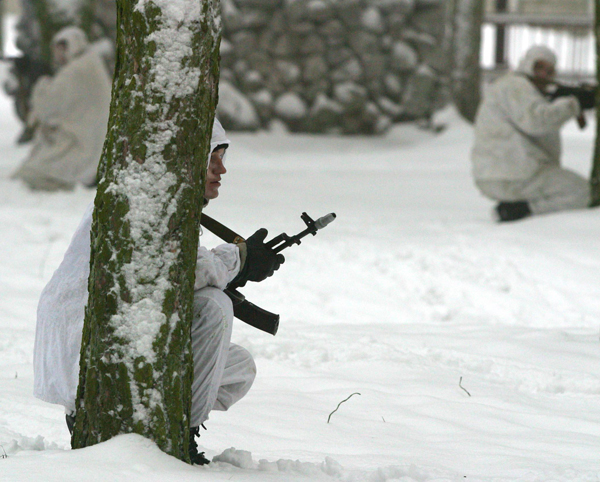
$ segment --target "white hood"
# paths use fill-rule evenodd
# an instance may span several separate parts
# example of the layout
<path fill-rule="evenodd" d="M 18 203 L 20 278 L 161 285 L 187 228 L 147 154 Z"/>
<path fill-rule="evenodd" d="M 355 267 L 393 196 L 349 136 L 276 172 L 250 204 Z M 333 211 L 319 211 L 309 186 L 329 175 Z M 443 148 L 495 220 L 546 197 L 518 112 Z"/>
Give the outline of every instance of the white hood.
<path fill-rule="evenodd" d="M 213 129 L 211 139 L 211 146 L 209 156 L 210 160 L 210 153 L 219 145 L 225 144 L 228 145 L 230 144 L 230 141 L 227 137 L 226 132 L 219 121 L 215 116 L 214 120 Z"/>
<path fill-rule="evenodd" d="M 67 46 L 66 53 L 67 62 L 69 62 L 74 58 L 82 54 L 88 47 L 89 43 L 85 33 L 79 27 L 70 26 L 60 30 L 53 38 L 52 42 L 53 46 L 59 42 L 65 42 Z"/>
<path fill-rule="evenodd" d="M 545 46 L 539 45 L 531 46 L 520 61 L 516 71 L 529 76 L 533 76 L 533 69 L 536 62 L 542 60 L 547 62 L 555 66 L 557 62 L 556 56 L 552 50 Z"/>

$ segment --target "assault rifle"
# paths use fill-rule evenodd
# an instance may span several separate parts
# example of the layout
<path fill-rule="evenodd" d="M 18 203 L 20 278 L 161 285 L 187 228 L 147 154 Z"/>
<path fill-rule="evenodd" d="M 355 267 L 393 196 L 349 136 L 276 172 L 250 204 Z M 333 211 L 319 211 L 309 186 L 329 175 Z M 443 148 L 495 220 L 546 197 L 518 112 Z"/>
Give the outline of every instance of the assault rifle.
<path fill-rule="evenodd" d="M 230 284 L 224 291 L 232 300 L 235 317 L 254 327 L 273 335 L 277 334 L 280 316 L 257 306 L 245 299 L 244 295 L 237 290 L 238 286 Z M 295 244 L 301 244 L 301 239 L 309 234 L 316 235 L 317 231 L 325 227 L 333 221 L 337 216 L 333 213 L 328 214 L 316 220 L 311 219 L 305 211 L 300 217 L 308 227 L 293 237 L 283 233 L 264 244 L 269 249 L 274 253 L 278 253 Z M 244 242 L 244 238 L 212 218 L 202 213 L 201 225 L 225 241 L 231 243 L 237 243 Z"/>
<path fill-rule="evenodd" d="M 552 101 L 557 98 L 571 95 L 577 97 L 583 109 L 587 109 L 595 107 L 596 103 L 596 96 L 597 86 L 583 83 L 574 85 L 570 85 L 557 83 L 551 83 L 548 89 L 548 95 Z"/>
<path fill-rule="evenodd" d="M 578 100 L 582 111 L 577 120 L 579 127 L 582 129 L 586 127 L 587 122 L 583 111 L 589 109 L 596 107 L 596 102 L 597 86 L 595 85 L 587 84 L 569 85 L 557 83 L 553 83 L 548 86 L 547 97 L 551 100 L 566 96 L 575 96 Z"/>

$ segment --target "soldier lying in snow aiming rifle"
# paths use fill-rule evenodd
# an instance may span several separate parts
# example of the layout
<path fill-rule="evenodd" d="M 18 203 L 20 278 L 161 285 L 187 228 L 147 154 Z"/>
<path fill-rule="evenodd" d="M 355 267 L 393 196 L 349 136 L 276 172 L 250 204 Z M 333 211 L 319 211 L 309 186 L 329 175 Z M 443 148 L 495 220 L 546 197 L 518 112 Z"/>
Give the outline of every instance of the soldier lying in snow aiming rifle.
<path fill-rule="evenodd" d="M 194 315 L 191 328 L 191 341 L 194 369 L 189 439 L 190 459 L 195 464 L 209 463 L 202 453 L 198 453 L 195 437 L 199 435 L 199 428 L 208 418 L 211 410 L 226 410 L 248 393 L 256 374 L 256 367 L 251 355 L 247 350 L 230 342 L 234 315 L 258 328 L 275 334 L 279 317 L 248 303 L 236 289 L 249 281 L 261 281 L 272 275 L 284 261 L 281 251 L 328 224 L 336 216 L 331 214 L 316 221 L 303 214 L 307 229 L 292 237 L 283 234 L 266 243 L 267 230 L 261 229 L 245 240 L 203 214 L 202 223 L 228 242 L 210 250 L 199 245 L 195 273 Z M 76 393 L 78 384 L 79 360 L 90 263 L 90 235 L 93 206 L 90 205 L 73 237 L 62 262 L 43 291 L 39 301 L 34 354 L 34 396 L 48 402 L 63 405 L 66 409 L 67 426 L 72 430 L 76 414 Z M 211 151 L 205 185 L 205 203 L 217 197 L 222 177 L 227 171 L 223 163 L 225 151 L 230 143 L 219 121 L 215 118 L 211 143 Z"/>

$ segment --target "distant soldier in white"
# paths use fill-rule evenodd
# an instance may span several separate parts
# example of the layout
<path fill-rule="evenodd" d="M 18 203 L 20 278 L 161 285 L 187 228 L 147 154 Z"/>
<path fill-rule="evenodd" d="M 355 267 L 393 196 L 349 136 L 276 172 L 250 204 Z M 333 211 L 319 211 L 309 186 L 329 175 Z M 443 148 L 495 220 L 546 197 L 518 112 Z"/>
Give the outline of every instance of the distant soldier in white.
<path fill-rule="evenodd" d="M 52 43 L 54 61 L 58 70 L 53 77 L 44 76 L 37 81 L 32 94 L 28 125 L 35 129 L 34 144 L 30 153 L 13 177 L 24 180 L 31 189 L 44 191 L 71 190 L 78 184 L 93 186 L 96 181 L 96 173 L 106 133 L 111 95 L 111 82 L 100 51 L 91 47 L 84 32 L 76 27 L 67 27 L 56 34 Z"/>
<path fill-rule="evenodd" d="M 553 96 L 550 90 L 554 86 L 556 55 L 545 46 L 533 46 L 526 53 L 515 72 L 508 73 L 490 86 L 478 110 L 475 122 L 475 140 L 471 158 L 475 183 L 484 196 L 499 202 L 494 209 L 499 221 L 511 221 L 534 215 L 564 210 L 586 208 L 590 201 L 590 183 L 578 174 L 560 166 L 561 146 L 560 129 L 571 118 L 580 118 L 583 109 L 594 108 L 594 92 L 584 95 Z"/>

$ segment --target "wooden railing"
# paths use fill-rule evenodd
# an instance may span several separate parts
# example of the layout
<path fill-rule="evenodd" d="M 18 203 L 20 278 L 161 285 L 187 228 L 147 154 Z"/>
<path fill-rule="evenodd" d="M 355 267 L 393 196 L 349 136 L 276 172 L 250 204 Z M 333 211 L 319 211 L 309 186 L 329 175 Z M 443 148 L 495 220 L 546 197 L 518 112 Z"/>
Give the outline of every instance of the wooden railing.
<path fill-rule="evenodd" d="M 482 51 L 482 63 L 484 68 L 493 73 L 516 67 L 520 58 L 531 45 L 544 44 L 556 52 L 558 59 L 558 72 L 561 77 L 585 80 L 595 76 L 595 42 L 593 33 L 594 17 L 590 16 L 527 15 L 510 13 L 490 13 L 485 16 Z"/>
<path fill-rule="evenodd" d="M 538 27 L 559 28 L 581 28 L 592 29 L 594 22 L 594 18 L 590 16 L 579 15 L 575 16 L 543 15 L 523 14 L 509 13 L 488 13 L 485 17 L 485 22 L 497 25 L 526 25 Z"/>

